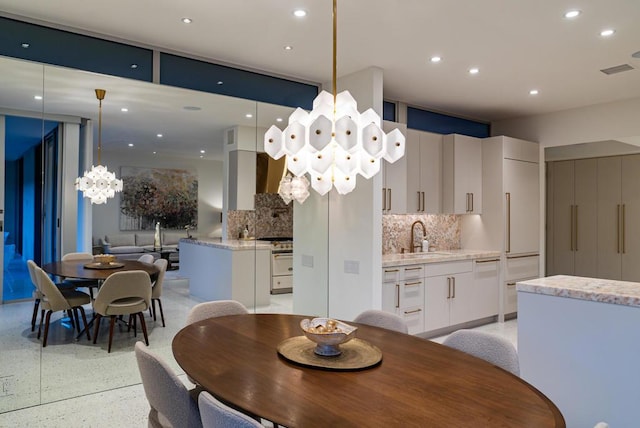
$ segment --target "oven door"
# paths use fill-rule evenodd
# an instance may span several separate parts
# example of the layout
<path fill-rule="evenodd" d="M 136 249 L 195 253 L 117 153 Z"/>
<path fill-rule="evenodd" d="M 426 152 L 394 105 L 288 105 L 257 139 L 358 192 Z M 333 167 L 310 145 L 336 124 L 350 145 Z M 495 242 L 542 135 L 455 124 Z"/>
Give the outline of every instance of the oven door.
<path fill-rule="evenodd" d="M 292 292 L 293 255 L 291 251 L 287 251 L 283 252 L 272 253 L 272 270 L 271 293 L 274 294 Z"/>

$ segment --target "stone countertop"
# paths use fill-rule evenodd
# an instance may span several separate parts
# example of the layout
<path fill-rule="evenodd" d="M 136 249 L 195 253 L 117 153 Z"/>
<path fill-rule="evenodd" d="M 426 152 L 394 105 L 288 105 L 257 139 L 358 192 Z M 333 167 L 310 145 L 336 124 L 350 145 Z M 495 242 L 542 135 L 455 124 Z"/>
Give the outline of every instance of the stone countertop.
<path fill-rule="evenodd" d="M 517 291 L 561 297 L 592 301 L 620 305 L 640 307 L 640 283 L 602 279 L 560 275 L 523 281 L 517 283 Z"/>
<path fill-rule="evenodd" d="M 223 249 L 235 251 L 252 250 L 256 249 L 263 250 L 271 250 L 271 245 L 269 242 L 252 239 L 224 240 L 221 238 L 195 238 L 193 239 L 183 238 L 179 241 L 186 243 L 203 246 Z"/>
<path fill-rule="evenodd" d="M 487 250 L 445 250 L 443 251 L 412 253 L 398 254 L 387 254 L 382 256 L 382 267 L 399 266 L 418 264 L 446 262 L 462 260 L 490 258 L 500 258 L 501 253 L 499 251 Z"/>

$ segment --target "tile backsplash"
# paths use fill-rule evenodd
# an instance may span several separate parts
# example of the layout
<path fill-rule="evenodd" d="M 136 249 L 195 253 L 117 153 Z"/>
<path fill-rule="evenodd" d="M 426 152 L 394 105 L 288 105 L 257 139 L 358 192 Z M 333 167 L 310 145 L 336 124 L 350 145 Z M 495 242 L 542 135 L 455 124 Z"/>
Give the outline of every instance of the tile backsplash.
<path fill-rule="evenodd" d="M 228 211 L 227 216 L 227 239 L 237 239 L 246 225 L 249 230 L 249 236 L 261 238 L 264 237 L 291 237 L 293 233 L 293 203 L 286 205 L 278 194 L 263 193 L 255 195 L 255 202 L 256 210 L 242 210 Z"/>
<path fill-rule="evenodd" d="M 436 250 L 451 250 L 460 248 L 460 221 L 458 215 L 440 214 L 414 214 L 400 215 L 389 214 L 383 215 L 382 224 L 383 228 L 382 235 L 382 254 L 390 254 L 401 253 L 403 247 L 405 252 L 409 252 L 411 233 L 411 226 L 415 221 L 419 220 L 423 222 L 427 233 L 426 238 L 429 242 L 430 246 L 434 246 Z M 422 242 L 422 229 L 418 224 L 414 230 L 414 242 L 418 244 Z"/>

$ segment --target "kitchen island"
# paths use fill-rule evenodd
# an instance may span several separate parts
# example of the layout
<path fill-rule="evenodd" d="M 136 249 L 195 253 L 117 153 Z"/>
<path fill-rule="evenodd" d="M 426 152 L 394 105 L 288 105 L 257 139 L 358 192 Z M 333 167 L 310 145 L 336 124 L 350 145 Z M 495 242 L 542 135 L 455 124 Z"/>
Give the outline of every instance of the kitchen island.
<path fill-rule="evenodd" d="M 189 279 L 189 291 L 191 295 L 204 301 L 221 300 L 235 300 L 240 302 L 250 309 L 260 306 L 266 306 L 270 304 L 271 258 L 271 243 L 253 240 L 223 240 L 219 238 L 180 239 L 180 253 L 181 273 Z"/>
<path fill-rule="evenodd" d="M 568 427 L 592 427 L 599 421 L 607 422 L 613 427 L 640 426 L 640 418 L 637 408 L 640 398 L 640 371 L 637 366 L 640 353 L 640 283 L 558 275 L 550 277 L 518 282 L 518 348 L 522 378 L 536 387 L 556 404 L 564 416 Z"/>

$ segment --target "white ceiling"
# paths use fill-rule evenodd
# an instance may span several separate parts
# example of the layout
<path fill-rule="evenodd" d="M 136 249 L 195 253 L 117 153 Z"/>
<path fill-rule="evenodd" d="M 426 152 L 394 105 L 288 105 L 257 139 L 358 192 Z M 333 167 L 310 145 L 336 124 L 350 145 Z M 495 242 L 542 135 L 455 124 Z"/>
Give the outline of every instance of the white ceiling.
<path fill-rule="evenodd" d="M 640 96 L 640 59 L 631 56 L 640 49 L 640 0 L 338 0 L 338 75 L 345 75 L 374 65 L 384 69 L 385 98 L 433 110 L 485 121 L 545 113 Z M 229 1 L 113 0 L 102 2 L 63 0 L 48 2 L 32 0 L 0 0 L 0 11 L 6 15 L 30 18 L 160 49 L 315 83 L 331 81 L 332 37 L 331 0 L 244 0 Z M 608 76 L 598 70 L 629 63 L 635 70 Z M 581 9 L 582 13 L 577 19 L 567 20 L 562 14 L 571 8 Z M 308 11 L 308 16 L 299 20 L 291 14 L 296 7 Z M 603 38 L 598 34 L 607 27 L 617 30 L 613 37 Z M 431 55 L 440 55 L 444 60 L 436 65 L 428 62 Z M 148 90 L 137 95 L 147 97 L 151 105 L 157 105 Z M 472 76 L 466 71 L 472 66 L 480 68 L 480 74 Z M 179 20 L 187 15 L 195 21 L 187 26 Z M 541 92 L 536 97 L 528 94 L 533 87 Z M 105 105 L 114 101 L 108 92 Z M 294 46 L 291 51 L 284 51 L 284 45 Z M 187 100 L 174 100 L 179 105 Z"/>

